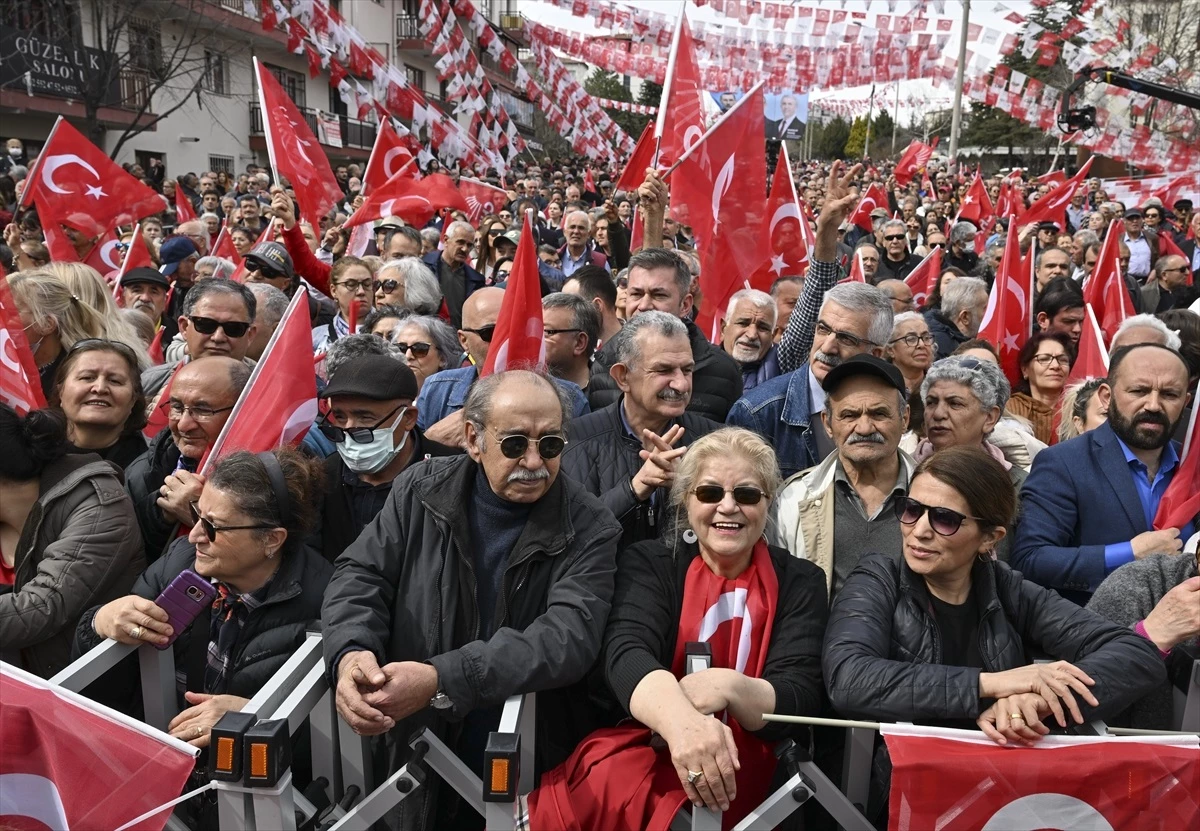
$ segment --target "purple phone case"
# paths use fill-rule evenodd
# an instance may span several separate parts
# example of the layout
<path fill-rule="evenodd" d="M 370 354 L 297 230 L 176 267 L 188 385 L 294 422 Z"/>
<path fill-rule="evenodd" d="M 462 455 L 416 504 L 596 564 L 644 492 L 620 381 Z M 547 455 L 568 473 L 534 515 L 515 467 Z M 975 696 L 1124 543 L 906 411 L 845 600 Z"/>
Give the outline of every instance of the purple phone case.
<path fill-rule="evenodd" d="M 163 650 L 170 646 L 174 641 L 216 597 L 216 589 L 210 581 L 200 576 L 191 569 L 184 569 L 163 591 L 155 601 L 158 606 L 168 613 L 169 618 L 168 623 L 173 629 L 173 633 L 166 644 L 153 644 L 156 648 Z"/>

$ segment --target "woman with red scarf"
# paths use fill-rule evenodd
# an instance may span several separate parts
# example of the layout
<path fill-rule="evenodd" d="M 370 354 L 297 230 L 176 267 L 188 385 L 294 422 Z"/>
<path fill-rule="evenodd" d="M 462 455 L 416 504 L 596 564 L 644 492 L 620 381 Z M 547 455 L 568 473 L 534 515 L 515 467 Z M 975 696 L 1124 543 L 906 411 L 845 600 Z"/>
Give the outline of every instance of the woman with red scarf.
<path fill-rule="evenodd" d="M 762 720 L 763 714 L 817 715 L 822 697 L 820 654 L 827 613 L 823 573 L 814 565 L 766 544 L 763 537 L 772 495 L 779 490 L 780 476 L 774 451 L 759 436 L 739 428 L 724 428 L 696 441 L 679 463 L 670 495 L 676 528 L 658 540 L 641 542 L 622 551 L 601 662 L 608 686 L 620 707 L 636 722 L 592 732 L 564 764 L 546 774 L 530 797 L 521 826 L 544 831 L 551 829 L 666 829 L 685 802 L 725 811 L 724 826 L 729 829 L 767 796 L 775 764 L 771 746 L 796 729 Z M 688 642 L 707 642 L 712 648 L 712 668 L 685 676 L 684 651 Z"/>

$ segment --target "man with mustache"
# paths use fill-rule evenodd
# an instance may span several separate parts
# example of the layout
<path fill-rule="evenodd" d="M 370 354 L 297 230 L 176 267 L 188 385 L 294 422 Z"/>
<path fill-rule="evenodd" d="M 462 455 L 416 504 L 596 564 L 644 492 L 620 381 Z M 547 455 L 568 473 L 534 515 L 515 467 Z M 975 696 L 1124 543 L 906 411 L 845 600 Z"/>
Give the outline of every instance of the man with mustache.
<path fill-rule="evenodd" d="M 621 528 L 601 502 L 559 471 L 571 404 L 559 386 L 545 374 L 516 370 L 488 375 L 474 383 L 464 405 L 463 441 L 469 454 L 418 461 L 398 476 L 384 507 L 337 560 L 322 610 L 327 666 L 340 715 L 360 736 L 384 735 L 385 777 L 409 760 L 413 732 L 428 727 L 477 775 L 482 775 L 484 750 L 507 696 L 537 691 L 538 748 L 542 763 L 552 767 L 565 759 L 586 728 L 587 689 L 581 684 L 598 657 L 613 594 L 616 547 Z M 449 788 L 422 788 L 384 822 L 390 827 L 410 827 L 437 828 L 470 827 L 473 814 Z"/>
<path fill-rule="evenodd" d="M 837 592 L 863 555 L 901 550 L 900 526 L 893 508 L 895 501 L 906 496 L 916 462 L 898 446 L 908 423 L 907 392 L 901 372 L 892 364 L 870 354 L 858 354 L 846 360 L 827 372 L 822 383 L 827 399 L 821 418 L 837 450 L 818 465 L 789 479 L 773 504 L 774 521 L 767 524 L 774 543 L 788 549 L 793 555 L 811 560 L 824 570 L 831 596 Z"/>
<path fill-rule="evenodd" d="M 165 314 L 170 283 L 166 276 L 152 267 L 139 267 L 130 270 L 122 276 L 120 283 L 120 293 L 121 305 L 125 308 L 132 308 L 144 313 L 154 322 L 156 329 L 163 328 L 162 344 L 169 344 L 178 331 L 178 323 Z"/>
<path fill-rule="evenodd" d="M 749 391 L 759 384 L 780 374 L 773 338 L 778 310 L 775 299 L 765 292 L 753 289 L 741 289 L 730 298 L 722 329 L 722 349 L 731 356 L 741 369 L 744 391 Z"/>
<path fill-rule="evenodd" d="M 692 394 L 695 363 L 687 327 L 675 314 L 651 309 L 632 316 L 610 344 L 615 360 L 609 372 L 621 394 L 616 402 L 576 420 L 570 427 L 570 442 L 562 460 L 564 472 L 602 500 L 623 527 L 622 545 L 657 537 L 672 518 L 666 513 L 669 492 L 679 460 L 694 440 L 723 426 L 687 409 Z"/>
<path fill-rule="evenodd" d="M 1183 415 L 1190 369 L 1178 351 L 1158 344 L 1142 343 L 1117 349 L 1112 353 L 1107 381 L 1095 392 L 1109 416 L 1106 424 L 1071 441 L 1050 447 L 1037 455 L 1021 493 L 1021 518 L 1015 536 L 1011 564 L 1028 578 L 1083 605 L 1109 573 L 1128 562 L 1155 554 L 1177 555 L 1196 528 L 1195 518 L 1182 528 L 1152 529 L 1160 500 L 1179 468 L 1179 448 L 1170 438 Z"/>

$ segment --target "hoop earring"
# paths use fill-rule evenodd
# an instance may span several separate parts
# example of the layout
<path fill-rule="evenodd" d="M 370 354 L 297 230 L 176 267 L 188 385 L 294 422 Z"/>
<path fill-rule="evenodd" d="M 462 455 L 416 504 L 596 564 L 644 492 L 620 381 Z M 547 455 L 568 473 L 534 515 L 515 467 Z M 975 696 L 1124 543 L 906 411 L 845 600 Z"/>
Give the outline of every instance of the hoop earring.
<path fill-rule="evenodd" d="M 683 532 L 682 538 L 686 544 L 695 544 L 698 539 L 698 535 L 690 528 Z"/>

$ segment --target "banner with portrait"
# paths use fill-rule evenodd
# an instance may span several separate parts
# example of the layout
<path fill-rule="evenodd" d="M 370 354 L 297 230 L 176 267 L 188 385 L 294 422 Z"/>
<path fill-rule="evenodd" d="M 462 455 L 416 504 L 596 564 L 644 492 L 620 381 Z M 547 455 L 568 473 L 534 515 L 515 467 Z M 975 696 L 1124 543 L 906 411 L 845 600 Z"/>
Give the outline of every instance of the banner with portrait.
<path fill-rule="evenodd" d="M 765 137 L 790 141 L 799 141 L 803 139 L 808 116 L 809 94 L 791 91 L 784 91 L 777 93 L 764 93 L 764 107 Z M 717 110 L 710 115 L 710 126 L 745 94 L 739 91 L 712 91 L 708 93 Z"/>

